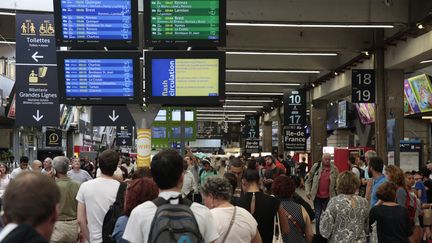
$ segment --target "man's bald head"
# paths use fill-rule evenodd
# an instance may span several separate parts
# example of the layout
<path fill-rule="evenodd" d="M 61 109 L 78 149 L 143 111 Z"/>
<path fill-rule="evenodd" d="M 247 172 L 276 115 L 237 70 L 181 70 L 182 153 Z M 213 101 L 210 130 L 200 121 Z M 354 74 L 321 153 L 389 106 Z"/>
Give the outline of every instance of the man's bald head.
<path fill-rule="evenodd" d="M 39 172 L 42 170 L 42 162 L 39 160 L 35 160 L 31 163 L 31 167 L 32 171 Z"/>
<path fill-rule="evenodd" d="M 331 161 L 331 155 L 328 153 L 324 153 L 322 156 L 322 162 L 323 166 L 329 166 Z"/>

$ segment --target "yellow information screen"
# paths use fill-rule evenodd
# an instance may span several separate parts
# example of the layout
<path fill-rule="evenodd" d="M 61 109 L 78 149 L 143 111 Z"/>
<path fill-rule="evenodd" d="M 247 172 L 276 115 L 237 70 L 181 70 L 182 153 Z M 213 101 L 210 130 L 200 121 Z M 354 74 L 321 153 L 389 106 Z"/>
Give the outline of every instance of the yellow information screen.
<path fill-rule="evenodd" d="M 219 59 L 189 59 L 152 59 L 152 96 L 159 96 L 182 97 L 193 96 L 219 96 Z"/>

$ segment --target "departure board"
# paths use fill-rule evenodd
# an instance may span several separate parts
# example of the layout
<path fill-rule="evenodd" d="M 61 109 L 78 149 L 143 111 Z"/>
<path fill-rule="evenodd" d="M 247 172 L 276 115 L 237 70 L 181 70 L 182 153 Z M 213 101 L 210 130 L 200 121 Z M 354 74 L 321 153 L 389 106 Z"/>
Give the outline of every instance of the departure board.
<path fill-rule="evenodd" d="M 118 43 L 131 44 L 134 40 L 135 36 L 134 23 L 135 18 L 134 14 L 137 14 L 135 9 L 136 1 L 128 0 L 62 0 L 53 2 L 60 2 L 60 6 L 54 11 L 60 11 L 56 24 L 59 19 L 61 22 L 60 30 L 57 36 L 60 43 L 64 45 L 75 44 L 92 44 L 103 43 L 110 47 L 110 43 Z"/>
<path fill-rule="evenodd" d="M 178 1 L 154 0 L 147 1 L 148 13 L 149 14 L 144 23 L 148 23 L 145 29 L 146 46 L 154 46 L 190 44 L 217 46 L 223 45 L 225 37 L 224 33 L 225 29 L 225 8 L 221 6 L 223 1 L 215 0 L 182 0 Z"/>
<path fill-rule="evenodd" d="M 69 53 L 65 52 L 58 60 L 60 68 L 60 75 L 61 98 L 68 103 L 78 101 L 101 101 L 112 104 L 121 103 L 133 103 L 136 99 L 136 90 L 140 90 L 137 80 L 139 80 L 139 53 L 134 57 L 127 53 L 96 53 L 88 52 L 86 53 L 80 52 L 77 57 L 75 53 Z"/>
<path fill-rule="evenodd" d="M 65 67 L 66 95 L 68 97 L 133 97 L 133 76 L 132 59 L 65 59 L 64 62 Z"/>

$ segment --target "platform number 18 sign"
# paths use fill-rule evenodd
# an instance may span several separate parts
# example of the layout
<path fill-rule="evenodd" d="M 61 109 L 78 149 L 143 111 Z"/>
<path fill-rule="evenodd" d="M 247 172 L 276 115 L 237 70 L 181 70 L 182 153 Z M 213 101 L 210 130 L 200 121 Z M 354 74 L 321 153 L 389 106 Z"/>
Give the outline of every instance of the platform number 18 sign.
<path fill-rule="evenodd" d="M 352 103 L 375 103 L 375 70 L 371 69 L 352 69 Z"/>

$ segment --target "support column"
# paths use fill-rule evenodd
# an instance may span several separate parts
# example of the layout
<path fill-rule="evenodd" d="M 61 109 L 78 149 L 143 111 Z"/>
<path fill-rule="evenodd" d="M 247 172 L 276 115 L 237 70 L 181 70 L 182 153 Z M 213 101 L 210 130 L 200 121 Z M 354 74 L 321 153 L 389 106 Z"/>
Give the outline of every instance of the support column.
<path fill-rule="evenodd" d="M 376 78 L 376 107 L 375 136 L 377 155 L 383 159 L 386 165 L 387 163 L 387 136 L 386 125 L 387 121 L 386 117 L 386 100 L 387 94 L 385 82 L 384 61 L 384 49 L 383 45 L 384 35 L 384 29 L 375 29 L 374 32 L 374 39 L 376 50 L 374 54 L 374 66 Z"/>
<path fill-rule="evenodd" d="M 394 159 L 395 165 L 400 165 L 400 161 L 399 157 L 400 153 L 399 144 L 403 138 L 404 130 L 404 70 L 387 70 L 386 73 L 386 81 L 387 101 L 386 105 L 387 111 L 387 119 L 396 119 L 395 129 L 392 131 L 394 139 Z"/>
<path fill-rule="evenodd" d="M 315 162 L 321 160 L 323 152 L 323 148 L 327 143 L 327 130 L 326 126 L 327 116 L 326 106 L 327 102 L 321 101 L 313 101 L 311 107 L 311 151 L 312 161 Z"/>
<path fill-rule="evenodd" d="M 280 154 L 284 154 L 284 122 L 282 113 L 283 109 L 283 106 L 281 106 L 277 109 L 278 113 L 277 111 L 278 130 L 278 155 Z"/>
<path fill-rule="evenodd" d="M 264 121 L 262 124 L 263 137 L 262 146 L 263 146 L 262 149 L 263 152 L 271 152 L 272 150 L 272 122 L 270 121 Z"/>

